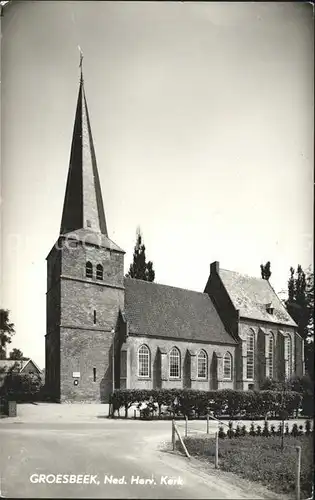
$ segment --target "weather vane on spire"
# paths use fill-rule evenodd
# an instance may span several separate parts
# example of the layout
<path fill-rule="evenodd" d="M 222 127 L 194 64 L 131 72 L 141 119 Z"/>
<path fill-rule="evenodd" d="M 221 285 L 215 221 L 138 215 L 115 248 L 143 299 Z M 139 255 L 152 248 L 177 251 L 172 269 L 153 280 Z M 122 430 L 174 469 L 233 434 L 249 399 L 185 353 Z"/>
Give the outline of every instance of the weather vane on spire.
<path fill-rule="evenodd" d="M 79 45 L 78 44 L 78 48 L 80 53 L 80 63 L 79 65 L 81 73 L 81 81 L 83 81 L 83 73 L 82 69 L 83 59 L 84 55 L 83 57 L 83 53 Z"/>

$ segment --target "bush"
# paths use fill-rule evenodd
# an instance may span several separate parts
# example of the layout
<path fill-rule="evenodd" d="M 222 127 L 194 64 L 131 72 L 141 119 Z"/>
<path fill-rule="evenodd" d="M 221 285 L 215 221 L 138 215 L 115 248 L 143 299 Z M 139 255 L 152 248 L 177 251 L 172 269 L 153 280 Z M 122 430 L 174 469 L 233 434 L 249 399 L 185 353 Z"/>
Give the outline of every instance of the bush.
<path fill-rule="evenodd" d="M 296 423 L 294 423 L 291 431 L 291 435 L 294 437 L 297 437 L 299 432 L 298 429 L 298 427 Z"/>
<path fill-rule="evenodd" d="M 227 435 L 230 439 L 234 436 L 233 423 L 231 420 L 228 425 Z"/>
<path fill-rule="evenodd" d="M 205 414 L 210 411 L 216 416 L 225 415 L 232 417 L 239 416 L 251 418 L 259 418 L 264 417 L 271 412 L 278 416 L 284 412 L 291 416 L 299 408 L 301 401 L 301 394 L 293 391 L 282 392 L 269 390 L 261 391 L 242 391 L 229 389 L 208 391 L 202 391 L 187 389 L 162 389 L 160 390 L 116 390 L 110 397 L 110 402 L 113 406 L 113 414 L 121 408 L 125 408 L 125 417 L 127 417 L 128 409 L 134 404 L 150 401 L 158 405 L 158 415 L 161 416 L 161 409 L 163 405 L 168 406 L 170 415 L 174 416 L 178 415 L 190 417 L 194 415 L 200 416 Z"/>
<path fill-rule="evenodd" d="M 252 436 L 256 436 L 255 428 L 254 427 L 254 423 L 252 422 L 250 426 L 250 428 L 249 435 Z"/>
<path fill-rule="evenodd" d="M 235 432 L 235 437 L 240 437 L 242 435 L 242 431 L 240 426 L 241 425 L 237 424 Z"/>
<path fill-rule="evenodd" d="M 247 432 L 246 427 L 247 426 L 243 425 L 241 430 L 241 434 L 243 437 L 247 435 Z"/>
<path fill-rule="evenodd" d="M 262 432 L 262 435 L 265 437 L 269 437 L 270 435 L 269 429 L 268 426 L 268 421 L 265 421 L 264 424 L 264 428 Z"/>
<path fill-rule="evenodd" d="M 40 376 L 31 374 L 21 374 L 11 369 L 6 375 L 3 381 L 3 383 L 0 389 L 0 397 L 7 401 L 11 400 L 15 400 L 17 402 L 24 402 L 37 401 L 41 392 L 42 388 L 42 384 Z"/>
<path fill-rule="evenodd" d="M 305 425 L 305 433 L 306 435 L 310 435 L 311 433 L 311 422 L 310 420 L 306 420 Z"/>
<path fill-rule="evenodd" d="M 219 428 L 218 437 L 222 439 L 224 439 L 226 437 L 226 433 L 224 431 L 223 426 L 220 426 Z"/>

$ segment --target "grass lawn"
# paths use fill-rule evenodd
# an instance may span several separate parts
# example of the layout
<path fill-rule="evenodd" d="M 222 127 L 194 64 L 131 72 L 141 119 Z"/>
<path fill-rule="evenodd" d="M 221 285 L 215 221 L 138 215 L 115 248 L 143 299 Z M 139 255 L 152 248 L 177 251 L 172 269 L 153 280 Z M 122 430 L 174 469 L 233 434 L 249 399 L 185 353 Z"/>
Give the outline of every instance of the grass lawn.
<path fill-rule="evenodd" d="M 219 439 L 219 469 L 232 472 L 249 480 L 260 482 L 274 492 L 290 494 L 294 492 L 297 456 L 295 446 L 299 445 L 302 449 L 301 460 L 301 475 L 300 483 L 302 500 L 311 496 L 313 477 L 313 435 L 295 437 L 289 436 L 284 436 L 284 449 L 281 451 L 280 437 L 245 436 L 245 437 Z M 184 439 L 186 446 L 192 456 L 203 458 L 210 462 L 214 463 L 215 447 L 215 439 L 207 436 L 192 436 Z"/>

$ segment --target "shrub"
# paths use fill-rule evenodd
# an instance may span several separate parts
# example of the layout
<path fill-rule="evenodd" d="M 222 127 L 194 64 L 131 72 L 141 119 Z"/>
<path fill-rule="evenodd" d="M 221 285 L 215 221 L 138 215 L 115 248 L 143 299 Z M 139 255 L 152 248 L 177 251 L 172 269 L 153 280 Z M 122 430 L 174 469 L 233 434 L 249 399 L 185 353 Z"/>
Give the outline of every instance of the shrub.
<path fill-rule="evenodd" d="M 273 379 L 267 378 L 262 382 L 262 383 L 260 387 L 262 389 L 260 390 L 277 391 L 282 391 L 284 387 L 283 388 L 283 383 Z"/>
<path fill-rule="evenodd" d="M 241 430 L 241 434 L 243 437 L 247 435 L 247 432 L 246 427 L 247 426 L 243 425 Z"/>
<path fill-rule="evenodd" d="M 230 439 L 234 436 L 233 423 L 231 420 L 228 425 L 227 435 Z"/>
<path fill-rule="evenodd" d="M 285 436 L 288 436 L 289 434 L 289 426 L 287 422 L 285 425 Z"/>
<path fill-rule="evenodd" d="M 14 366 L 5 376 L 0 391 L 0 397 L 7 401 L 12 400 L 19 402 L 34 401 L 38 400 L 42 389 L 42 384 L 41 377 L 37 375 L 33 374 L 21 374 L 15 371 Z"/>
<path fill-rule="evenodd" d="M 256 434 L 254 426 L 254 425 L 253 421 L 250 426 L 250 428 L 249 435 L 251 436 L 255 436 Z"/>
<path fill-rule="evenodd" d="M 235 437 L 240 437 L 242 435 L 242 431 L 240 426 L 241 425 L 237 424 L 235 432 Z"/>
<path fill-rule="evenodd" d="M 278 428 L 276 432 L 277 435 L 280 436 L 282 435 L 283 425 L 281 421 L 278 426 Z"/>
<path fill-rule="evenodd" d="M 264 423 L 264 427 L 262 433 L 263 436 L 268 437 L 270 436 L 269 427 L 268 429 L 269 425 L 268 427 L 268 421 L 265 421 Z"/>
<path fill-rule="evenodd" d="M 257 427 L 256 434 L 257 436 L 261 436 L 262 432 L 261 427 L 259 424 Z"/>
<path fill-rule="evenodd" d="M 125 408 L 125 416 L 127 416 L 128 410 L 133 404 L 150 401 L 158 405 L 158 415 L 161 416 L 161 408 L 164 405 L 169 407 L 169 411 L 173 416 L 178 415 L 190 417 L 196 414 L 197 416 L 204 415 L 211 410 L 217 417 L 220 413 L 234 417 L 237 415 L 253 418 L 265 417 L 268 413 L 273 413 L 278 415 L 282 412 L 287 412 L 288 415 L 293 413 L 299 408 L 301 401 L 301 394 L 293 391 L 282 392 L 269 390 L 259 391 L 243 391 L 227 389 L 222 390 L 202 391 L 187 389 L 163 389 L 159 390 L 116 390 L 110 397 L 110 403 L 113 405 L 114 413 L 122 408 Z"/>
<path fill-rule="evenodd" d="M 310 435 L 311 433 L 311 422 L 310 420 L 306 420 L 305 425 L 305 433 L 306 435 Z"/>
<path fill-rule="evenodd" d="M 297 437 L 298 435 L 298 427 L 296 423 L 294 423 L 291 431 L 291 435 L 294 437 Z"/>
<path fill-rule="evenodd" d="M 271 436 L 275 436 L 276 434 L 275 427 L 272 423 L 270 430 Z"/>
<path fill-rule="evenodd" d="M 222 439 L 224 439 L 226 437 L 226 433 L 224 431 L 223 426 L 220 426 L 219 428 L 218 437 Z"/>

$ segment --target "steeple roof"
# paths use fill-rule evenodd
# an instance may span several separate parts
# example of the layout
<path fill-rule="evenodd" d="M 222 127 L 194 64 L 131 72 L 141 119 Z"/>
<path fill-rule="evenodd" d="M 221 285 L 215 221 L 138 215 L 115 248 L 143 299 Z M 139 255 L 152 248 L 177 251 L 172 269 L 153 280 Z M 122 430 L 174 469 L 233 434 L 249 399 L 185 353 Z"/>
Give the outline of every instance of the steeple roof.
<path fill-rule="evenodd" d="M 107 228 L 100 183 L 87 104 L 84 88 L 84 84 L 82 70 L 82 55 L 80 65 L 81 69 L 81 76 L 75 117 L 68 175 L 60 232 L 60 236 L 72 234 L 74 239 L 83 240 L 92 244 L 96 244 L 119 251 L 124 251 L 108 238 Z"/>
<path fill-rule="evenodd" d="M 100 184 L 91 129 L 87 104 L 84 88 L 83 77 L 81 68 L 81 75 L 73 133 L 68 177 L 61 224 L 60 233 L 62 235 L 80 229 L 87 229 L 108 236 Z"/>

